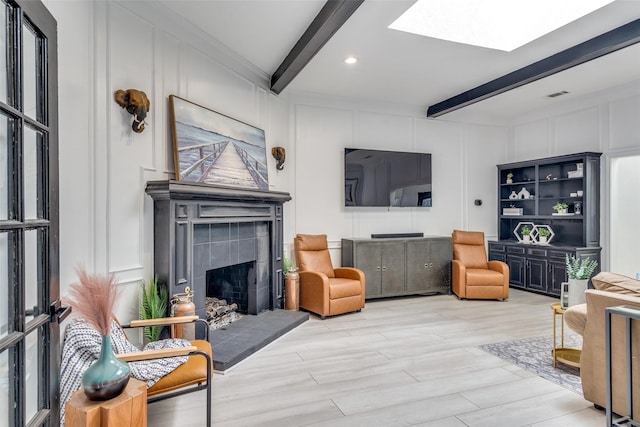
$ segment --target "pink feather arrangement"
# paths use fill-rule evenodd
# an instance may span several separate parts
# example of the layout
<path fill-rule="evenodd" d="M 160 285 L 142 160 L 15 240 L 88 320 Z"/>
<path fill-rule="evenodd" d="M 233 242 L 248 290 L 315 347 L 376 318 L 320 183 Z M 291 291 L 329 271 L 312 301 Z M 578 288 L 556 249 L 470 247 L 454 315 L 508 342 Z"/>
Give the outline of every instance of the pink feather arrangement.
<path fill-rule="evenodd" d="M 91 324 L 102 336 L 106 336 L 110 335 L 111 323 L 113 319 L 113 311 L 119 292 L 117 286 L 117 281 L 112 274 L 108 276 L 92 275 L 87 273 L 84 269 L 80 267 L 76 269 L 80 281 L 71 284 L 69 287 L 69 294 L 66 300 L 68 304 L 72 306 L 74 311 L 78 316 Z"/>

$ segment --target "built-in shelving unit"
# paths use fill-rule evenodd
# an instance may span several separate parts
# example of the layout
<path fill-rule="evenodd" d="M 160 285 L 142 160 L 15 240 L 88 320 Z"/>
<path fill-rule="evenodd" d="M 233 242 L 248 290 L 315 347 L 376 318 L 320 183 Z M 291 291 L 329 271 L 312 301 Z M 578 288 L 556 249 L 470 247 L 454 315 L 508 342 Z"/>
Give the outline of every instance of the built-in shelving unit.
<path fill-rule="evenodd" d="M 510 280 L 511 286 L 551 295 L 560 295 L 560 282 L 566 281 L 565 258 L 566 254 L 600 260 L 599 233 L 599 211 L 600 153 L 586 152 L 576 154 L 498 165 L 498 242 L 489 242 L 489 258 L 506 262 L 510 268 Z M 551 242 L 543 245 L 537 242 L 523 243 L 514 232 L 524 222 L 537 225 L 547 225 L 555 233 Z M 569 209 L 563 214 L 558 214 L 552 207 L 558 203 L 565 203 Z"/>

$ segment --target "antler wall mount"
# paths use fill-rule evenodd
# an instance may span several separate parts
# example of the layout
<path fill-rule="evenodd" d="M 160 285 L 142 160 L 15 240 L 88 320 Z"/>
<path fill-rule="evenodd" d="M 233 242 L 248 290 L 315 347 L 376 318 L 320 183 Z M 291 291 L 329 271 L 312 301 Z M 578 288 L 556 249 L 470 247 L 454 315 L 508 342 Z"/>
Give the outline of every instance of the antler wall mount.
<path fill-rule="evenodd" d="M 135 89 L 129 89 L 125 90 L 117 90 L 114 95 L 115 102 L 135 117 L 132 124 L 132 130 L 137 133 L 141 133 L 145 127 L 145 119 L 150 109 L 150 102 L 146 94 L 142 91 Z"/>

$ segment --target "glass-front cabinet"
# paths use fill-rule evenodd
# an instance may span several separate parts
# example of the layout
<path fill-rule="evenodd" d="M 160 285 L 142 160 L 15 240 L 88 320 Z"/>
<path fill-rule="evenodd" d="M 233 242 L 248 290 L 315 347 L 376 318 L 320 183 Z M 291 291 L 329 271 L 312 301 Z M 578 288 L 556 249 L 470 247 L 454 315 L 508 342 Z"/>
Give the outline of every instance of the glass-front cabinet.
<path fill-rule="evenodd" d="M 506 262 L 510 268 L 510 286 L 550 295 L 560 295 L 560 282 L 566 281 L 565 255 L 596 259 L 600 264 L 599 227 L 600 218 L 599 213 L 600 153 L 586 152 L 569 155 L 498 165 L 498 241 L 489 243 L 489 258 Z"/>

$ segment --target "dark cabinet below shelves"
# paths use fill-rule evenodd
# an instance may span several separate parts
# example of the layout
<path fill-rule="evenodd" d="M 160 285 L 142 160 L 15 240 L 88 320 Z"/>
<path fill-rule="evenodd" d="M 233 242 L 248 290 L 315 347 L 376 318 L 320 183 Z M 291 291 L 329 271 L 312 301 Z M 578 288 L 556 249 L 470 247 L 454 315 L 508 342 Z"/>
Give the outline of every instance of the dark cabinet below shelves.
<path fill-rule="evenodd" d="M 566 256 L 574 256 L 580 259 L 587 258 L 596 260 L 600 266 L 600 247 L 575 247 L 525 244 L 514 241 L 490 241 L 488 245 L 489 249 L 489 259 L 506 262 L 510 270 L 510 286 L 521 289 L 552 296 L 560 296 L 561 283 L 567 280 L 565 260 Z"/>

